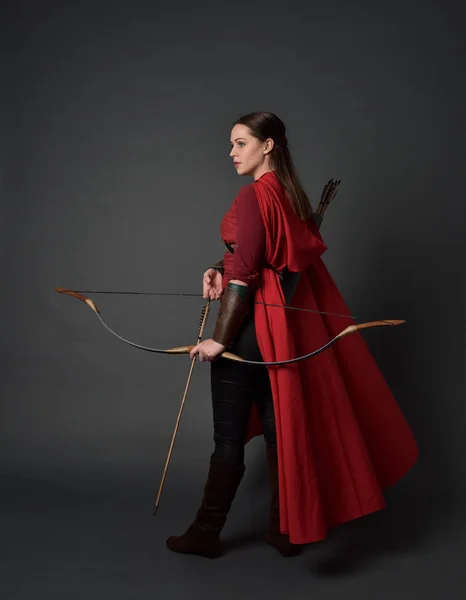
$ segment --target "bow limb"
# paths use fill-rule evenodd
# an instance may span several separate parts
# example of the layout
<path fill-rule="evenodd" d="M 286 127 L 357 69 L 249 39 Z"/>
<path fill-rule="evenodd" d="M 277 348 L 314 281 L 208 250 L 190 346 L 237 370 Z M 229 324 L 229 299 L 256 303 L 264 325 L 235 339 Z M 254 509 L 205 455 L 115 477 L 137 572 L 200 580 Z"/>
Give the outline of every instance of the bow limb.
<path fill-rule="evenodd" d="M 403 320 L 380 320 L 351 325 L 346 328 L 331 340 L 319 348 L 302 356 L 282 361 L 254 361 L 245 359 L 235 354 L 226 351 L 219 355 L 219 357 L 246 364 L 262 366 L 279 366 L 299 362 L 317 355 L 323 352 L 329 348 L 339 340 L 346 336 L 368 328 L 387 326 L 397 326 L 406 322 Z M 120 335 L 110 328 L 101 315 L 99 310 L 93 301 L 85 296 L 78 292 L 62 288 L 55 288 L 57 292 L 70 295 L 84 302 L 93 310 L 100 321 L 107 330 L 122 341 L 132 346 L 142 350 L 156 353 L 173 354 L 189 354 L 195 346 L 191 345 L 175 347 L 167 349 L 161 349 L 144 346 L 128 340 Z"/>
<path fill-rule="evenodd" d="M 113 330 L 105 321 L 95 303 L 89 298 L 78 292 L 64 288 L 54 288 L 59 293 L 65 294 L 80 300 L 90 307 L 104 327 L 113 335 L 125 343 L 136 348 L 146 351 L 156 353 L 181 354 L 189 354 L 191 350 L 196 346 L 193 345 L 176 347 L 167 349 L 155 348 L 142 345 L 131 341 L 125 338 Z"/>
<path fill-rule="evenodd" d="M 299 362 L 317 355 L 323 352 L 329 348 L 339 340 L 346 336 L 368 328 L 386 326 L 397 326 L 406 322 L 403 320 L 383 320 L 351 325 L 346 328 L 326 344 L 315 350 L 302 356 L 282 361 L 253 361 L 244 359 L 234 354 L 227 352 L 223 352 L 220 357 L 239 362 L 252 365 L 271 366 L 279 366 Z"/>

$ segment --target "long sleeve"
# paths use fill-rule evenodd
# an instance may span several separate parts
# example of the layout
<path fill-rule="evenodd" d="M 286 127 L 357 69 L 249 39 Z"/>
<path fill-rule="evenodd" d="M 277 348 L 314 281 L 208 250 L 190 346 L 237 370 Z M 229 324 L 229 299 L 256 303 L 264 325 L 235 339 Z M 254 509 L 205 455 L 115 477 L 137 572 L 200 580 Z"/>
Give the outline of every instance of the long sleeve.
<path fill-rule="evenodd" d="M 253 184 L 242 187 L 238 195 L 236 209 L 236 243 L 233 258 L 231 279 L 237 279 L 246 282 L 250 289 L 255 289 L 260 284 L 260 275 L 264 262 L 266 242 L 266 233 Z"/>

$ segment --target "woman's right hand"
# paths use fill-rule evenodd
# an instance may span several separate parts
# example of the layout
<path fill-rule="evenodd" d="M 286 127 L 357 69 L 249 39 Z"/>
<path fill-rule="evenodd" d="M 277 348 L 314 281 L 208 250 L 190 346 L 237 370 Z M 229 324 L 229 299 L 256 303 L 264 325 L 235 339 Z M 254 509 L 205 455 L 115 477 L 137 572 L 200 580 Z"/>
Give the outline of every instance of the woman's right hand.
<path fill-rule="evenodd" d="M 220 298 L 223 292 L 223 285 L 222 287 L 223 278 L 222 274 L 215 269 L 209 267 L 205 272 L 203 276 L 203 298 L 209 298 L 213 300 Z"/>

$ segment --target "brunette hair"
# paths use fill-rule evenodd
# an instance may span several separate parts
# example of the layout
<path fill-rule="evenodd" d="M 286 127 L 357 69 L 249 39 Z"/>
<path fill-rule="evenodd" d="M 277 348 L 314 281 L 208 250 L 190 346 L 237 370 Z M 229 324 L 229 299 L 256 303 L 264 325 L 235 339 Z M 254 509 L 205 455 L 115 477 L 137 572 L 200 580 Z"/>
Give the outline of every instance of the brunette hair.
<path fill-rule="evenodd" d="M 262 141 L 272 137 L 275 145 L 270 153 L 270 165 L 288 196 L 292 207 L 297 216 L 304 221 L 312 218 L 312 209 L 310 201 L 299 180 L 290 152 L 286 135 L 286 128 L 284 124 L 275 114 L 268 112 L 253 112 L 239 118 L 233 125 L 242 124 L 249 128 L 253 136 Z"/>

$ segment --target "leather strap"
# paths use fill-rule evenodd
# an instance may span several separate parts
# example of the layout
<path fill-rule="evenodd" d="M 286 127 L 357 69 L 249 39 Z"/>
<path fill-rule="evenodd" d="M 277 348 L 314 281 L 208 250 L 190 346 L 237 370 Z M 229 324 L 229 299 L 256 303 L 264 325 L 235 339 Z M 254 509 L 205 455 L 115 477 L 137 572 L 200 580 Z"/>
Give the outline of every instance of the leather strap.
<path fill-rule="evenodd" d="M 319 230 L 321 225 L 323 217 L 322 216 L 315 213 L 312 213 L 313 220 L 314 220 L 318 228 Z"/>

